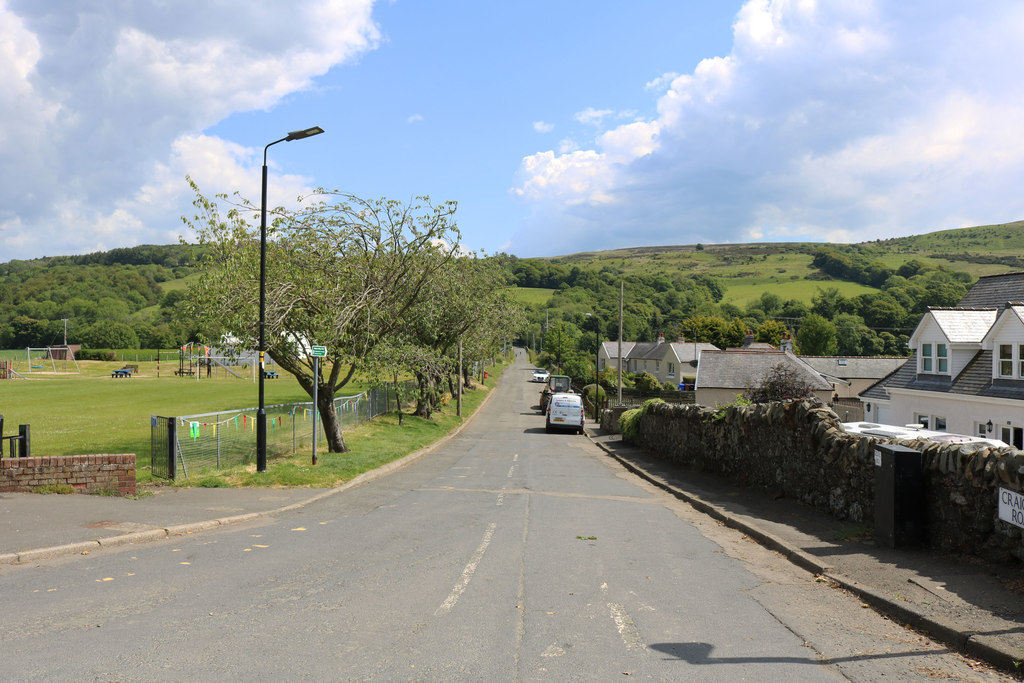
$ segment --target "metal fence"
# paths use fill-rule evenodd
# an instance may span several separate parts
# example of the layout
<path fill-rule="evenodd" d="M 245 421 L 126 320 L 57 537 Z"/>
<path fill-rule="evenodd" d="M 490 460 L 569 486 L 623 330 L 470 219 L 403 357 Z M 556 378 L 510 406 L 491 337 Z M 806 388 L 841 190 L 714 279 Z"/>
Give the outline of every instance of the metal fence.
<path fill-rule="evenodd" d="M 253 463 L 256 459 L 256 425 L 257 407 L 192 415 L 171 417 L 151 416 L 151 465 L 154 476 L 171 479 L 190 476 L 203 471 Z M 312 448 L 314 423 L 312 402 L 265 405 L 267 420 L 267 458 L 279 457 Z M 387 412 L 394 404 L 394 388 L 382 386 L 359 395 L 334 398 L 334 406 L 343 431 Z M 318 442 L 327 448 L 322 422 L 315 425 L 319 433 Z"/>

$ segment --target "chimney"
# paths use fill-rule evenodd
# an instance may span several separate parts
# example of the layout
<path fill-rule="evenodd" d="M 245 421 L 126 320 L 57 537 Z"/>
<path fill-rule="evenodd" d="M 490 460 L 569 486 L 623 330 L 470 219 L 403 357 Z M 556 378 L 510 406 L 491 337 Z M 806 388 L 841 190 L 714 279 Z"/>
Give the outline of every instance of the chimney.
<path fill-rule="evenodd" d="M 748 329 L 744 338 L 743 348 L 749 348 L 755 341 L 755 336 L 752 330 Z"/>
<path fill-rule="evenodd" d="M 780 349 L 785 352 L 794 353 L 794 344 L 792 339 L 789 334 L 785 334 L 780 341 Z"/>
<path fill-rule="evenodd" d="M 659 332 L 657 336 L 657 344 L 661 344 L 664 343 L 665 339 L 664 334 Z"/>
<path fill-rule="evenodd" d="M 685 338 L 684 334 L 680 331 L 678 338 L 678 342 L 681 343 L 685 343 Z"/>

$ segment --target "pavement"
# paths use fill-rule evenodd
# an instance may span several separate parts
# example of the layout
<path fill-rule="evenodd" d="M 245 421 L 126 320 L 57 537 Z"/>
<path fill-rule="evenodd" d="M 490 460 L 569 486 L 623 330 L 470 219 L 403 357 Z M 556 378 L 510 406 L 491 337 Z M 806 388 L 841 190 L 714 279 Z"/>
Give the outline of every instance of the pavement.
<path fill-rule="evenodd" d="M 778 552 L 815 577 L 857 595 L 864 606 L 873 608 L 899 623 L 918 630 L 972 658 L 1020 676 L 1017 664 L 1024 660 L 1024 570 L 1019 566 L 991 565 L 976 560 L 948 557 L 920 548 L 890 549 L 874 545 L 870 529 L 839 520 L 794 501 L 779 499 L 659 460 L 614 436 L 588 426 L 587 435 L 595 444 L 635 473 L 758 542 Z M 29 565 L 60 556 L 98 552 L 110 547 L 164 539 L 258 519 L 301 507 L 384 475 L 428 453 L 429 448 L 332 489 L 250 489 L 157 487 L 139 498 L 21 493 L 0 493 L 0 565 Z"/>

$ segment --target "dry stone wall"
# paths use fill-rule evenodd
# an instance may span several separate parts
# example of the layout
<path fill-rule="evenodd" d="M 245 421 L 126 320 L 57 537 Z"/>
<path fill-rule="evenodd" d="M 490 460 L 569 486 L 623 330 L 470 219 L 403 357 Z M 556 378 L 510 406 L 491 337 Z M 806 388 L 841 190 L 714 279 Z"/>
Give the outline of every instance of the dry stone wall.
<path fill-rule="evenodd" d="M 836 517 L 872 526 L 874 522 L 874 444 L 888 440 L 849 434 L 842 430 L 838 416 L 822 403 L 808 400 L 738 406 L 717 410 L 697 405 L 653 404 L 646 408 L 633 441 L 653 454 L 701 471 L 716 473 L 741 486 L 757 487 L 805 502 Z M 998 491 L 1001 487 L 1024 493 L 1024 453 L 1015 450 L 921 442 L 903 443 L 922 452 L 927 543 L 944 551 L 973 554 L 995 560 L 1024 559 L 1023 530 L 998 519 Z"/>

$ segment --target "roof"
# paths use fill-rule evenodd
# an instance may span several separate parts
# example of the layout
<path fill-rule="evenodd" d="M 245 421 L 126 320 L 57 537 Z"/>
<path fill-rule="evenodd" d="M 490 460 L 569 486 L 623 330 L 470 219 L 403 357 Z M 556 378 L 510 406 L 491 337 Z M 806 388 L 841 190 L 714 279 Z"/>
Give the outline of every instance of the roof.
<path fill-rule="evenodd" d="M 833 386 L 804 361 L 787 351 L 747 350 L 730 349 L 725 351 L 715 350 L 704 351 L 701 355 L 696 382 L 696 389 L 706 388 L 741 389 L 757 385 L 774 366 L 782 364 L 792 368 L 817 391 L 831 391 Z"/>
<path fill-rule="evenodd" d="M 607 358 L 618 358 L 618 341 L 602 341 L 602 347 Z M 622 355 L 627 358 L 629 354 L 636 342 L 632 342 L 622 341 Z"/>
<path fill-rule="evenodd" d="M 1018 271 L 993 275 L 981 276 L 955 308 L 930 308 L 926 315 L 930 315 L 951 343 L 981 343 L 999 317 L 1007 308 L 1024 322 L 1024 272 Z M 916 350 L 905 364 L 858 395 L 865 400 L 889 400 L 889 389 L 910 389 L 953 394 L 1019 400 L 1024 400 L 1024 385 L 1020 382 L 992 378 L 992 351 L 979 349 L 956 377 L 936 375 L 917 374 L 917 355 Z"/>
<path fill-rule="evenodd" d="M 881 379 L 900 367 L 906 361 L 906 357 L 869 357 L 847 356 L 802 356 L 797 356 L 819 373 L 843 379 Z"/>
<path fill-rule="evenodd" d="M 665 360 L 671 350 L 673 350 L 680 363 L 684 363 L 697 360 L 702 351 L 717 351 L 718 347 L 709 343 L 681 342 L 644 342 L 635 344 L 629 353 L 624 354 L 627 360 Z"/>
<path fill-rule="evenodd" d="M 991 328 L 996 319 L 998 312 L 997 308 L 958 308 L 929 308 L 926 316 L 930 314 L 950 343 L 980 343 Z"/>
<path fill-rule="evenodd" d="M 1013 272 L 990 275 L 980 277 L 958 304 L 958 307 L 989 307 L 1002 308 L 1007 302 L 1024 300 L 1024 272 L 1017 271 Z"/>

